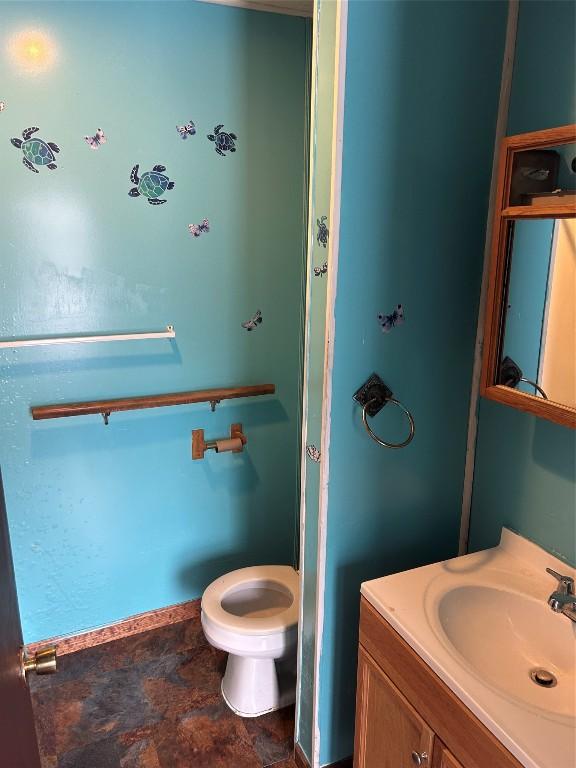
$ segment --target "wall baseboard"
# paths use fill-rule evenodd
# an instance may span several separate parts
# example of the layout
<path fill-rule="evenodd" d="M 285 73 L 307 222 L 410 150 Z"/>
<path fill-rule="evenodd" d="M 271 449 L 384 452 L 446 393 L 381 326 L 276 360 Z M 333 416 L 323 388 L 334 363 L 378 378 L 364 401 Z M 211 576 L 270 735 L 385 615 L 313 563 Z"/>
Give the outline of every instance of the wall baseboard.
<path fill-rule="evenodd" d="M 309 763 L 304 753 L 297 743 L 294 750 L 294 760 L 298 768 L 311 768 Z M 349 757 L 331 764 L 325 768 L 352 768 L 353 764 L 353 757 Z"/>
<path fill-rule="evenodd" d="M 187 620 L 199 620 L 201 598 L 194 600 L 150 611 L 132 616 L 109 625 L 86 631 L 78 634 L 55 637 L 27 644 L 24 649 L 28 655 L 32 655 L 37 651 L 47 646 L 55 645 L 59 656 L 65 655 L 119 639 L 128 637 L 147 631 Z"/>

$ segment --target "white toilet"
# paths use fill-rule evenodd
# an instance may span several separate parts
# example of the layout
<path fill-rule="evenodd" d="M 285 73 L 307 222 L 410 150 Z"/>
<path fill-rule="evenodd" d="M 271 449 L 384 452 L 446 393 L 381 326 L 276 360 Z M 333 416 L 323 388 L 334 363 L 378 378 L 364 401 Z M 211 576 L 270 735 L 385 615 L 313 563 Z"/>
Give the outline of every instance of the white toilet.
<path fill-rule="evenodd" d="M 221 686 L 224 699 L 230 708 L 237 714 L 244 717 L 255 717 L 293 703 L 295 699 L 296 658 L 299 582 L 297 572 L 290 566 L 256 566 L 236 570 L 221 577 L 208 586 L 202 597 L 201 616 L 203 630 L 210 644 L 229 653 L 226 670 Z"/>

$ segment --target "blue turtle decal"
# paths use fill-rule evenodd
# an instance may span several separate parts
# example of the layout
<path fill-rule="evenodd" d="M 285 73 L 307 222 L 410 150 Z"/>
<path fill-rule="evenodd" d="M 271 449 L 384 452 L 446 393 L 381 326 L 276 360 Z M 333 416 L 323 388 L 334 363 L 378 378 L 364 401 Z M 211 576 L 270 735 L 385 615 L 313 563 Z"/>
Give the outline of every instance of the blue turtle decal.
<path fill-rule="evenodd" d="M 39 169 L 34 166 L 45 166 L 51 170 L 56 169 L 55 156 L 60 150 L 58 146 L 52 142 L 47 142 L 38 138 L 33 138 L 33 135 L 39 131 L 39 127 L 31 127 L 24 130 L 22 134 L 22 139 L 14 138 L 10 140 L 13 146 L 22 150 L 24 156 L 22 161 L 26 168 L 35 173 L 39 173 Z"/>
<path fill-rule="evenodd" d="M 175 185 L 163 172 L 167 169 L 162 165 L 155 165 L 152 170 L 144 173 L 139 177 L 139 166 L 138 164 L 133 167 L 130 176 L 130 180 L 138 186 L 132 188 L 128 194 L 132 197 L 136 197 L 142 195 L 147 198 L 150 205 L 160 205 L 168 201 L 164 199 L 158 199 L 168 190 L 172 190 Z"/>
<path fill-rule="evenodd" d="M 235 133 L 222 131 L 223 124 L 220 124 L 215 126 L 214 133 L 206 136 L 211 141 L 215 143 L 215 151 L 224 157 L 226 152 L 236 152 L 235 142 L 238 139 Z"/>

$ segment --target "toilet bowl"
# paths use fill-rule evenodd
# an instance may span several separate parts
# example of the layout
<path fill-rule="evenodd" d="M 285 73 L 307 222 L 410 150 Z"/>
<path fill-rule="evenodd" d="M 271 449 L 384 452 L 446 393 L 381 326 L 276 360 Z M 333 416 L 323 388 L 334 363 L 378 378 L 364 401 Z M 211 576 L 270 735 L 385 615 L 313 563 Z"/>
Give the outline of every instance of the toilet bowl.
<path fill-rule="evenodd" d="M 221 688 L 226 703 L 236 714 L 246 717 L 255 717 L 291 704 L 295 701 L 296 656 L 299 584 L 297 572 L 290 566 L 254 566 L 233 571 L 215 580 L 204 592 L 201 604 L 201 620 L 206 639 L 215 647 L 228 652 L 228 661 Z"/>

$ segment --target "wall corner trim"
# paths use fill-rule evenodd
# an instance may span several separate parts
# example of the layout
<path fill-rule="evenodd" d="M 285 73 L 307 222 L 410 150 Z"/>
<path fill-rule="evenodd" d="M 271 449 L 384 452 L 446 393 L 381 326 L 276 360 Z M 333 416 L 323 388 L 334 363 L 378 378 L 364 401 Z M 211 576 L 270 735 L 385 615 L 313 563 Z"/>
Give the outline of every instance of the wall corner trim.
<path fill-rule="evenodd" d="M 329 261 L 331 266 L 328 277 L 326 307 L 322 417 L 321 454 L 323 458 L 320 471 L 320 489 L 318 525 L 318 542 L 316 610 L 314 697 L 313 768 L 320 768 L 320 752 L 321 738 L 319 722 L 320 667 L 321 661 L 324 618 L 324 603 L 330 461 L 329 450 L 330 446 L 332 395 L 332 376 L 334 360 L 335 319 L 340 231 L 342 169 L 346 71 L 348 0 L 342 0 L 338 5 L 337 28 L 337 43 L 334 67 L 334 100 L 330 208 L 331 231 Z"/>
<path fill-rule="evenodd" d="M 462 555 L 467 553 L 469 536 L 478 425 L 478 416 L 480 380 L 482 364 L 483 334 L 486 306 L 486 300 L 492 228 L 494 213 L 499 152 L 500 144 L 506 132 L 514 63 L 519 7 L 519 0 L 509 0 L 508 13 L 497 121 L 496 126 L 489 202 L 484 251 L 484 261 L 481 288 L 470 397 L 466 454 L 464 474 L 458 554 Z"/>

